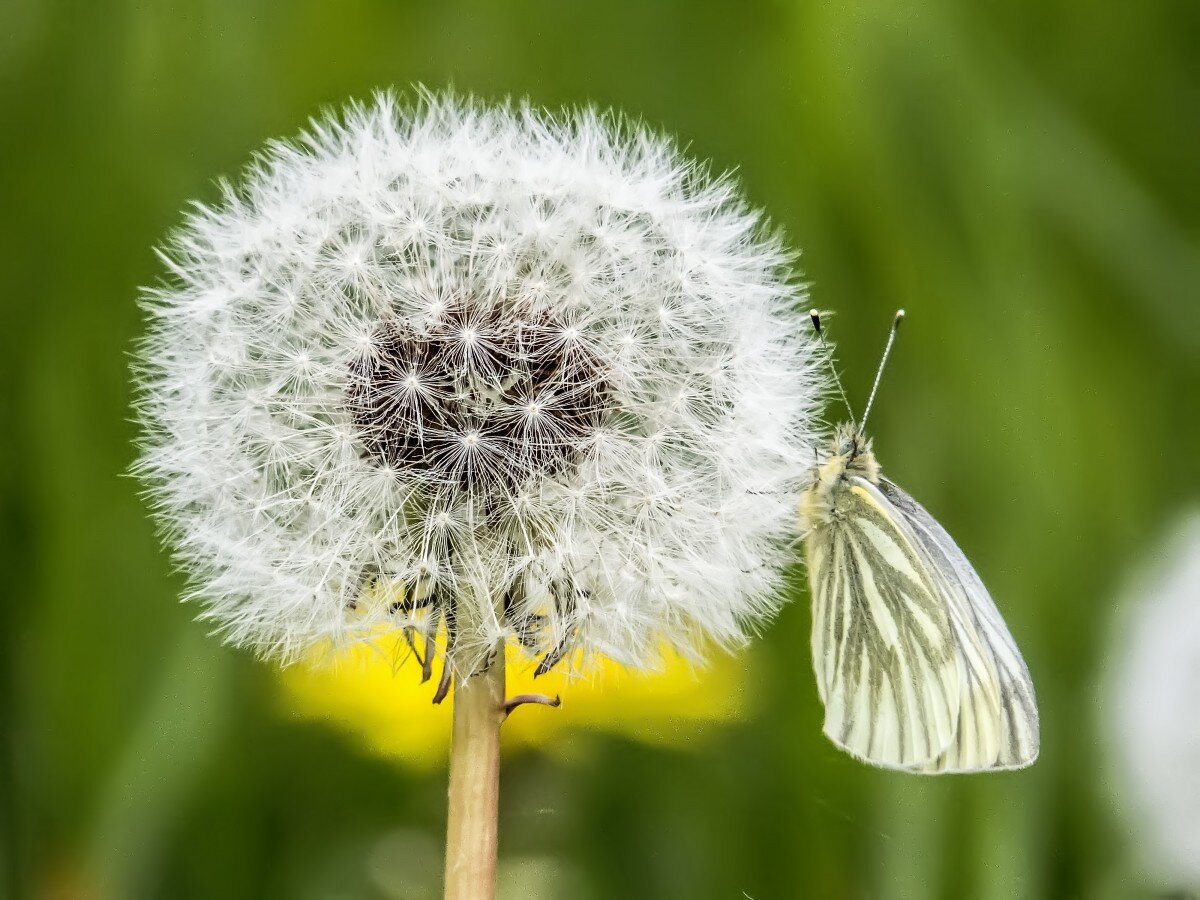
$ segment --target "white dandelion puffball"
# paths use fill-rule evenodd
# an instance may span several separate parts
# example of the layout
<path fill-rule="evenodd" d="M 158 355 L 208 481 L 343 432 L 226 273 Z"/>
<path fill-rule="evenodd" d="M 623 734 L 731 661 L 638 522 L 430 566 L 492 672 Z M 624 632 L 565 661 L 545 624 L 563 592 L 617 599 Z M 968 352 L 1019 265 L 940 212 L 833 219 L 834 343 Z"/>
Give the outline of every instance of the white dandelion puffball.
<path fill-rule="evenodd" d="M 272 143 L 215 207 L 197 206 L 165 253 L 171 281 L 145 293 L 151 322 L 138 362 L 143 452 L 136 468 L 205 615 L 229 641 L 281 659 L 384 635 L 441 635 L 456 671 L 475 664 L 501 640 L 519 641 L 544 669 L 564 658 L 581 665 L 597 653 L 637 667 L 654 666 L 664 647 L 694 657 L 707 642 L 730 647 L 779 604 L 780 570 L 791 561 L 797 491 L 815 457 L 815 412 L 828 362 L 808 334 L 788 255 L 726 178 L 711 178 L 662 138 L 628 122 L 588 111 L 551 116 L 517 103 L 494 107 L 451 96 L 424 96 L 410 109 L 382 95 L 318 123 L 294 143 Z"/>
<path fill-rule="evenodd" d="M 1144 867 L 1155 879 L 1175 888 L 1200 888 L 1200 513 L 1193 513 L 1167 543 L 1163 557 L 1143 576 L 1115 633 L 1114 664 L 1108 674 L 1106 720 L 1116 768 L 1118 793 Z"/>

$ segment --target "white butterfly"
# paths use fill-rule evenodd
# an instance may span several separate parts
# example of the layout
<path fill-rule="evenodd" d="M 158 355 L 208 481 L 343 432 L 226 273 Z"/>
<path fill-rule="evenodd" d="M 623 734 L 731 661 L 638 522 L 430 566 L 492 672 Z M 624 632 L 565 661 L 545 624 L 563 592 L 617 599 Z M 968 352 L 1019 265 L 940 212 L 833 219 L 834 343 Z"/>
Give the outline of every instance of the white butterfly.
<path fill-rule="evenodd" d="M 825 707 L 824 733 L 839 747 L 870 764 L 913 772 L 938 773 L 1020 768 L 1032 764 L 1039 752 L 1039 720 L 1033 686 L 1026 664 L 993 601 L 970 563 L 945 530 L 910 496 L 883 476 L 860 424 L 838 427 L 831 454 L 819 463 L 814 481 L 804 494 L 800 510 L 809 530 L 805 542 L 813 605 L 812 651 L 819 692 Z M 884 355 L 885 362 L 904 311 L 898 312 Z M 814 325 L 820 333 L 819 316 L 813 311 Z"/>

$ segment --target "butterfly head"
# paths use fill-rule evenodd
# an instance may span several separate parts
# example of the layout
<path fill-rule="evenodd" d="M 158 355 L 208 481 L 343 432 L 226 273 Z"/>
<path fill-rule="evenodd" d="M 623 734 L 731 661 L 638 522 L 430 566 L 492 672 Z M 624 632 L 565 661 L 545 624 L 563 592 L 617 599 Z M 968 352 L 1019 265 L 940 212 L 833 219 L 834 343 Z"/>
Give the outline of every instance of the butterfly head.
<path fill-rule="evenodd" d="M 801 521 L 812 527 L 837 518 L 838 497 L 843 495 L 851 478 L 861 478 L 877 486 L 880 479 L 880 468 L 872 451 L 870 440 L 865 435 L 864 428 L 878 389 L 883 370 L 893 345 L 899 325 L 904 316 L 904 310 L 897 310 L 867 404 L 861 418 L 856 422 L 840 380 L 834 370 L 834 382 L 851 418 L 836 428 L 829 453 L 817 462 L 812 479 L 802 498 L 800 506 Z M 813 309 L 810 313 L 816 335 L 825 347 L 820 311 Z"/>
<path fill-rule="evenodd" d="M 873 483 L 879 483 L 880 468 L 871 448 L 871 442 L 857 425 L 851 422 L 840 424 L 835 431 L 832 452 L 822 467 L 822 474 L 827 467 L 838 476 L 860 476 Z"/>
<path fill-rule="evenodd" d="M 880 475 L 880 468 L 872 451 L 870 441 L 854 423 L 847 422 L 836 428 L 829 454 L 817 463 L 812 481 L 802 497 L 800 507 L 801 519 L 809 528 L 837 517 L 836 510 L 839 494 L 846 486 L 847 479 L 858 476 L 877 485 Z"/>

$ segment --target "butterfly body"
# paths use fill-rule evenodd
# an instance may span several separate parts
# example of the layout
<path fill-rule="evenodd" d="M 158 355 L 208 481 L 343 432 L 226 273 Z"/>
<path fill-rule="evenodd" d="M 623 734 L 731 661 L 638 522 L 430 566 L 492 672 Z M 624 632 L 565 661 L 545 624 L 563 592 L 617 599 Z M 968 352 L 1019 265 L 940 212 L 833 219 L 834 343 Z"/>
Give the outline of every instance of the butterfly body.
<path fill-rule="evenodd" d="M 838 510 L 839 493 L 846 489 L 850 478 L 861 477 L 873 484 L 877 484 L 880 476 L 880 469 L 867 439 L 851 426 L 843 425 L 836 431 L 831 454 L 823 461 L 818 463 L 812 486 L 805 493 L 802 499 L 801 513 L 809 524 L 827 523 L 836 518 L 843 518 L 846 513 L 844 501 Z"/>
<path fill-rule="evenodd" d="M 813 663 L 826 713 L 825 732 L 835 744 L 862 760 L 883 767 L 927 773 L 1023 767 L 1036 759 L 1039 737 L 1037 711 L 1028 670 L 993 601 L 964 555 L 942 527 L 904 491 L 883 477 L 868 440 L 855 425 L 837 428 L 831 452 L 818 463 L 800 510 L 808 530 L 805 546 L 813 599 Z"/>

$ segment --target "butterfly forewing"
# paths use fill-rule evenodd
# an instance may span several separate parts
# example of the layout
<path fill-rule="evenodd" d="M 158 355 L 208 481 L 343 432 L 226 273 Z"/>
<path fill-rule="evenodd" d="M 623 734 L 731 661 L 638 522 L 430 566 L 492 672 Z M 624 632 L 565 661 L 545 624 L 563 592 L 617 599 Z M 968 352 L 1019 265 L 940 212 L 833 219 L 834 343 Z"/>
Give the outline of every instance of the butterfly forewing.
<path fill-rule="evenodd" d="M 815 526 L 806 543 L 814 594 L 813 658 L 819 689 L 826 708 L 825 732 L 833 741 L 855 756 L 884 767 L 911 768 L 934 764 L 954 742 L 959 717 L 962 671 L 949 612 L 918 540 L 897 516 L 890 502 L 867 479 L 852 477 L 842 480 L 834 494 L 835 516 Z"/>
<path fill-rule="evenodd" d="M 880 491 L 907 531 L 912 534 L 936 581 L 939 593 L 948 610 L 964 675 L 956 738 L 940 757 L 927 766 L 914 767 L 921 771 L 947 772 L 997 768 L 1017 768 L 1029 765 L 1038 755 L 1040 737 L 1038 714 L 1032 682 L 1026 665 L 994 602 L 968 560 L 945 530 L 914 499 L 889 480 L 881 478 Z"/>

